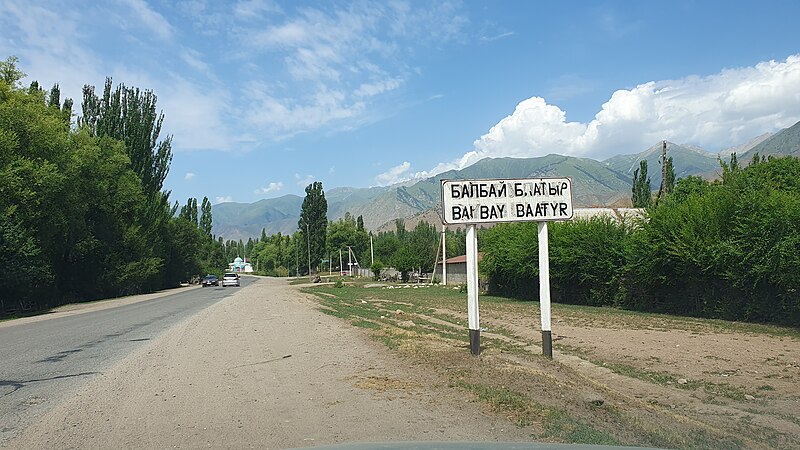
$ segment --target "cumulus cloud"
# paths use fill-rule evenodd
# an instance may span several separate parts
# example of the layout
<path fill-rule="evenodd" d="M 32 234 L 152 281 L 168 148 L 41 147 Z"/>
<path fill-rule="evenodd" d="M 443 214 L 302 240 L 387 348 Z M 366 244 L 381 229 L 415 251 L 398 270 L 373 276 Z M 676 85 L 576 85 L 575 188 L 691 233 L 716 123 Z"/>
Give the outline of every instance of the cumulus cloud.
<path fill-rule="evenodd" d="M 196 176 L 196 174 L 192 172 L 187 172 L 184 177 L 185 180 L 189 181 L 193 180 Z"/>
<path fill-rule="evenodd" d="M 486 157 L 535 157 L 553 153 L 602 159 L 616 154 L 638 152 L 663 139 L 679 143 L 693 144 L 712 151 L 739 144 L 761 134 L 788 127 L 800 120 L 800 55 L 793 55 L 782 61 L 766 61 L 751 67 L 728 69 L 706 77 L 692 76 L 680 79 L 646 82 L 631 89 L 615 91 L 590 122 L 570 122 L 565 111 L 539 97 L 532 97 L 519 103 L 512 114 L 504 118 L 474 142 L 474 149 L 455 160 L 437 165 L 429 174 L 466 167 Z M 388 177 L 391 171 L 380 175 Z"/>
<path fill-rule="evenodd" d="M 273 192 L 277 192 L 283 189 L 284 185 L 282 181 L 276 182 L 269 182 L 268 186 L 259 188 L 254 191 L 255 194 L 265 194 Z"/>
<path fill-rule="evenodd" d="M 411 165 L 408 161 L 404 161 L 402 164 L 392 167 L 387 171 L 380 174 L 375 177 L 375 180 L 378 185 L 384 186 L 403 182 L 408 180 L 424 178 L 433 174 L 427 171 L 417 172 L 411 172 Z"/>
<path fill-rule="evenodd" d="M 229 195 L 227 196 L 219 196 L 215 197 L 215 204 L 233 202 L 233 197 Z"/>

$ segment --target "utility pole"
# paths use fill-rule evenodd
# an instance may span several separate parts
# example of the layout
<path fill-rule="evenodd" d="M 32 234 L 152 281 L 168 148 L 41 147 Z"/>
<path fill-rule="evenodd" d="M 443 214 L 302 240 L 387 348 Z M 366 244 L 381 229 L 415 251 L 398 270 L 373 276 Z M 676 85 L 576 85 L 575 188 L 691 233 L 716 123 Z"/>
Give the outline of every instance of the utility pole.
<path fill-rule="evenodd" d="M 339 269 L 340 275 L 341 277 L 342 267 L 342 256 L 341 247 L 339 250 L 339 264 L 340 262 Z"/>
<path fill-rule="evenodd" d="M 373 239 L 371 232 L 370 234 L 370 250 L 371 262 L 371 266 L 374 265 L 374 258 Z"/>
<path fill-rule="evenodd" d="M 311 271 L 310 254 L 310 241 L 309 226 L 308 222 L 306 223 L 307 227 L 307 239 L 308 259 L 308 267 L 309 275 L 311 275 Z"/>
<path fill-rule="evenodd" d="M 349 276 L 352 277 L 352 269 L 351 250 L 349 245 L 348 247 L 348 260 L 349 272 Z"/>
<path fill-rule="evenodd" d="M 667 143 L 665 139 L 662 142 L 662 154 L 661 158 L 662 172 L 662 178 L 660 186 L 657 197 L 657 201 L 666 190 L 667 167 L 666 146 Z"/>

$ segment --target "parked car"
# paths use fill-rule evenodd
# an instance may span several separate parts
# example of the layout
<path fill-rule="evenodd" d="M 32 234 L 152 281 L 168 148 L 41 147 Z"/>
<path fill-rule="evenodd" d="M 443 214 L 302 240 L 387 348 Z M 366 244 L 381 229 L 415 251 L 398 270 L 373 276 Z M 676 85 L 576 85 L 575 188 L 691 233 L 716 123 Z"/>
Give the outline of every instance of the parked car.
<path fill-rule="evenodd" d="M 203 278 L 201 283 L 202 287 L 211 286 L 219 286 L 219 282 L 218 278 L 214 275 L 207 275 L 207 276 Z"/>
<path fill-rule="evenodd" d="M 222 279 L 222 286 L 225 287 L 229 286 L 233 286 L 240 287 L 240 282 L 239 275 L 235 273 L 225 273 Z"/>

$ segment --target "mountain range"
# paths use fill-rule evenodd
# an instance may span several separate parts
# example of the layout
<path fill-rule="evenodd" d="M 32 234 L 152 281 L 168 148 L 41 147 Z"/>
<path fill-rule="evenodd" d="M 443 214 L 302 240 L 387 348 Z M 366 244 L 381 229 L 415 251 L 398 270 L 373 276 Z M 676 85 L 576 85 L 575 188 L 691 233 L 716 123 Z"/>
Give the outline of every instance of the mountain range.
<path fill-rule="evenodd" d="M 348 212 L 355 217 L 363 216 L 365 227 L 373 231 L 395 219 L 422 215 L 436 206 L 440 200 L 440 179 L 505 178 L 534 178 L 552 176 L 567 176 L 573 179 L 573 199 L 575 207 L 610 206 L 627 206 L 630 201 L 632 177 L 641 160 L 647 160 L 652 190 L 657 190 L 661 182 L 661 163 L 662 143 L 660 142 L 637 154 L 618 155 L 602 161 L 553 154 L 534 158 L 486 158 L 466 168 L 444 172 L 428 178 L 387 186 L 364 188 L 338 187 L 325 191 L 329 220 L 337 220 Z M 263 228 L 267 234 L 281 233 L 290 234 L 296 231 L 303 197 L 289 194 L 277 198 L 265 199 L 252 203 L 221 203 L 213 206 L 213 233 L 226 239 L 245 239 L 260 236 Z M 736 152 L 742 162 L 749 161 L 756 152 L 762 155 L 800 155 L 800 122 L 774 134 L 761 135 L 744 144 L 714 153 L 695 146 L 667 142 L 667 155 L 672 157 L 677 178 L 696 174 L 710 180 L 719 176 L 719 159 Z"/>

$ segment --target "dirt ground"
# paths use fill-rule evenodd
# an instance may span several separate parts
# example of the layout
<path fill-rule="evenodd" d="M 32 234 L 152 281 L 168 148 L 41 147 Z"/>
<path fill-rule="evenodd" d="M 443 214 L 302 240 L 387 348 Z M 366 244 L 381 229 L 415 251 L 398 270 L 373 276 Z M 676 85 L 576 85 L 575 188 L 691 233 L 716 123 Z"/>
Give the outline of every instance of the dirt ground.
<path fill-rule="evenodd" d="M 644 414 L 649 408 L 677 418 L 675 426 L 682 427 L 681 423 L 693 422 L 717 438 L 733 437 L 736 446 L 775 448 L 800 447 L 800 339 L 795 335 L 784 335 L 767 332 L 729 330 L 710 321 L 666 317 L 662 319 L 625 313 L 613 314 L 583 313 L 554 304 L 552 325 L 556 361 L 586 378 L 587 382 L 582 388 L 578 382 L 567 395 L 573 398 L 599 396 L 618 397 L 617 403 L 634 416 L 638 407 Z M 482 309 L 482 327 L 488 328 L 486 335 L 516 342 L 534 354 L 540 353 L 541 332 L 538 307 L 529 306 L 530 314 L 519 315 L 519 308 L 505 309 L 488 306 Z M 438 311 L 456 318 L 465 312 L 441 309 Z M 542 367 L 539 362 L 521 366 Z M 493 336 L 492 329 L 503 330 Z"/>
<path fill-rule="evenodd" d="M 288 448 L 347 442 L 407 441 L 529 441 L 530 431 L 486 410 L 447 385 L 447 379 L 396 354 L 339 319 L 321 313 L 309 297 L 280 279 L 261 279 L 236 294 L 185 321 L 83 387 L 75 396 L 60 404 L 7 445 L 11 448 L 255 448 Z"/>
<path fill-rule="evenodd" d="M 346 442 L 405 441 L 526 441 L 612 443 L 670 448 L 800 448 L 800 338 L 797 333 L 769 327 L 553 305 L 554 361 L 541 357 L 539 315 L 536 303 L 503 301 L 482 303 L 483 352 L 479 359 L 469 355 L 465 326 L 466 308 L 458 291 L 382 290 L 380 286 L 341 289 L 315 287 L 316 295 L 306 294 L 284 280 L 264 279 L 192 317 L 90 383 L 73 398 L 54 409 L 10 445 L 22 448 L 250 448 L 303 447 Z"/>
<path fill-rule="evenodd" d="M 674 448 L 800 448 L 800 336 L 796 330 L 767 326 L 629 312 L 612 309 L 553 305 L 554 360 L 541 357 L 538 303 L 487 298 L 481 306 L 482 352 L 480 359 L 467 357 L 466 302 L 462 294 L 436 287 L 408 286 L 407 290 L 397 286 L 368 289 L 356 286 L 344 289 L 315 289 L 322 308 L 361 327 L 373 328 L 372 335 L 451 378 L 451 385 L 469 391 L 499 414 L 507 414 L 539 441 L 598 443 L 610 441 L 621 444 Z"/>

